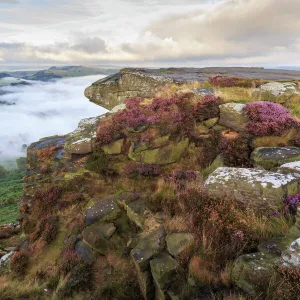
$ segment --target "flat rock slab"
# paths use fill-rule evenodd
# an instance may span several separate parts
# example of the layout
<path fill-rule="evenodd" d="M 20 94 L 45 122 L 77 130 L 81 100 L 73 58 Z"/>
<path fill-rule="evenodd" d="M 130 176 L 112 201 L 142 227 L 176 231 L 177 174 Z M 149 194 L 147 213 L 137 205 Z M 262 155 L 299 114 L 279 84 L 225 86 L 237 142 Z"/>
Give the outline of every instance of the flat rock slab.
<path fill-rule="evenodd" d="M 114 198 L 110 198 L 102 200 L 101 200 L 97 202 L 92 206 L 87 209 L 85 213 L 85 221 L 88 226 L 97 222 L 102 221 L 106 221 L 108 222 L 115 219 L 119 214 L 120 213 L 120 209 L 117 204 Z"/>
<path fill-rule="evenodd" d="M 212 173 L 205 182 L 205 188 L 210 195 L 215 196 L 224 196 L 224 194 L 234 198 L 247 207 L 252 207 L 259 211 L 268 211 L 272 213 L 282 205 L 281 197 L 288 195 L 293 195 L 297 194 L 298 188 L 298 178 L 289 174 L 276 173 L 258 169 L 238 168 L 221 167 Z"/>
<path fill-rule="evenodd" d="M 262 167 L 265 169 L 269 170 L 290 162 L 300 161 L 300 148 L 294 147 L 259 147 L 261 148 L 257 148 L 251 153 L 251 158 L 256 166 Z"/>
<path fill-rule="evenodd" d="M 131 251 L 131 255 L 135 264 L 138 268 L 138 269 L 142 271 L 146 271 L 149 266 L 149 263 L 152 258 L 158 254 L 164 249 L 165 243 L 165 234 L 163 229 L 162 227 L 154 231 L 144 235 L 140 238 L 136 247 Z"/>
<path fill-rule="evenodd" d="M 186 233 L 172 233 L 166 236 L 167 249 L 169 253 L 173 256 L 176 256 L 185 251 L 189 249 L 194 243 L 194 237 L 192 234 Z"/>
<path fill-rule="evenodd" d="M 228 103 L 219 106 L 220 110 L 220 118 L 218 123 L 219 125 L 227 127 L 239 132 L 247 130 L 246 129 L 246 125 L 248 121 L 248 119 L 244 110 L 245 104 L 235 103 Z"/>

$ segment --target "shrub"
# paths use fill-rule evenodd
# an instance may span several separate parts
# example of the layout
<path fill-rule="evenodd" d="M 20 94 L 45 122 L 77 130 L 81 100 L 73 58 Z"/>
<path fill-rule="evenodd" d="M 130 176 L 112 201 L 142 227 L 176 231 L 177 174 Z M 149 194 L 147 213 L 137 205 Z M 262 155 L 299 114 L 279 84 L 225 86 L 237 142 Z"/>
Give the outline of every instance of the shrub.
<path fill-rule="evenodd" d="M 221 99 L 213 95 L 207 95 L 195 104 L 193 109 L 194 111 L 194 116 L 200 121 L 202 121 L 210 118 L 214 118 L 219 116 L 219 104 L 221 103 Z"/>
<path fill-rule="evenodd" d="M 160 166 L 153 164 L 140 164 L 140 165 L 134 162 L 131 162 L 125 166 L 124 169 L 124 174 L 129 177 L 132 178 L 133 178 L 139 175 L 149 177 L 154 177 L 159 176 L 162 172 L 162 170 Z"/>
<path fill-rule="evenodd" d="M 12 257 L 10 261 L 10 265 L 11 269 L 14 273 L 18 275 L 22 275 L 24 274 L 29 263 L 29 253 L 25 251 L 18 251 L 20 252 L 16 252 Z"/>
<path fill-rule="evenodd" d="M 280 266 L 278 269 L 279 274 L 281 277 L 281 282 L 275 293 L 276 293 L 276 298 L 279 299 L 284 299 L 288 300 L 293 299 L 299 299 L 300 291 L 300 271 L 299 267 L 290 267 Z"/>
<path fill-rule="evenodd" d="M 238 86 L 239 80 L 240 79 L 232 77 L 228 77 L 217 75 L 219 76 L 210 77 L 209 79 L 209 83 L 214 86 L 223 87 L 233 87 Z"/>
<path fill-rule="evenodd" d="M 198 178 L 198 172 L 191 170 L 174 170 L 171 174 L 170 178 L 171 182 L 174 182 L 177 188 L 180 189 L 184 187 L 187 182 L 192 182 L 197 180 Z"/>
<path fill-rule="evenodd" d="M 66 250 L 63 254 L 61 259 L 59 267 L 61 272 L 65 275 L 69 273 L 72 270 L 78 265 L 82 263 L 83 263 L 83 261 L 81 257 L 76 253 L 75 252 L 70 250 Z"/>
<path fill-rule="evenodd" d="M 1 164 L 0 166 L 0 177 L 2 177 L 8 174 L 8 172 Z"/>
<path fill-rule="evenodd" d="M 98 150 L 89 155 L 86 162 L 86 169 L 87 169 L 93 172 L 101 174 L 106 174 L 110 171 L 108 159 L 106 154 L 101 150 Z"/>
<path fill-rule="evenodd" d="M 56 186 L 50 186 L 50 187 L 43 191 L 37 191 L 34 196 L 35 206 L 34 208 L 35 212 L 38 212 L 43 215 L 47 212 L 52 211 L 53 209 L 56 205 L 62 193 L 62 189 L 60 187 Z"/>
<path fill-rule="evenodd" d="M 21 157 L 17 159 L 16 162 L 17 166 L 19 171 L 24 172 L 22 171 L 26 171 L 27 167 L 26 166 L 27 162 L 27 158 L 25 157 Z"/>
<path fill-rule="evenodd" d="M 296 194 L 298 195 L 289 195 L 283 198 L 282 197 L 282 201 L 284 206 L 283 214 L 287 214 L 296 215 L 297 211 L 297 207 L 300 203 L 300 194 Z"/>
<path fill-rule="evenodd" d="M 257 102 L 248 103 L 244 109 L 246 112 L 250 120 L 247 124 L 247 128 L 250 134 L 256 136 L 260 136 L 273 135 L 278 136 L 282 134 L 287 130 L 295 127 L 299 128 L 300 126 L 299 121 L 292 117 L 289 111 L 279 104 L 266 101 L 261 101 Z"/>
<path fill-rule="evenodd" d="M 251 167 L 251 162 L 250 158 L 251 152 L 251 148 L 249 144 L 249 140 L 247 136 L 237 135 L 233 137 L 228 136 L 224 136 L 221 140 L 218 146 L 218 149 L 223 156 L 225 165 L 235 167 L 239 166 L 246 167 Z"/>

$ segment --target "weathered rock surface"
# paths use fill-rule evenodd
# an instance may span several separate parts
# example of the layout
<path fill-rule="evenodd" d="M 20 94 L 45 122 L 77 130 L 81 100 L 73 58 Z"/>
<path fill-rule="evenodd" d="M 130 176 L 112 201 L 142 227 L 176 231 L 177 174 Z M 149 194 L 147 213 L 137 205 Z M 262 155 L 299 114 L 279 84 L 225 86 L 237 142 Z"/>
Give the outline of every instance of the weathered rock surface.
<path fill-rule="evenodd" d="M 295 79 L 300 78 L 300 71 L 294 71 L 270 70 L 261 68 L 171 68 L 167 69 L 124 69 L 117 73 L 100 80 L 94 83 L 86 89 L 85 96 L 91 101 L 101 106 L 110 110 L 116 106 L 123 103 L 126 98 L 138 96 L 148 98 L 153 97 L 158 90 L 167 84 L 178 83 L 178 84 L 194 82 L 204 82 L 211 76 L 220 74 L 237 77 L 263 79 L 270 80 L 274 80 Z"/>
<path fill-rule="evenodd" d="M 115 141 L 110 144 L 102 146 L 101 148 L 104 152 L 105 153 L 109 155 L 114 155 L 119 154 L 121 153 L 124 142 L 124 139 L 120 139 L 116 141 Z"/>
<path fill-rule="evenodd" d="M 140 237 L 140 238 L 136 247 L 131 251 L 131 255 L 132 257 L 134 262 L 138 268 L 138 269 L 142 271 L 146 271 L 149 266 L 149 263 L 152 258 L 157 255 L 164 249 L 165 245 L 165 234 L 163 228 L 160 228 L 152 232 L 144 234 L 144 236 Z"/>
<path fill-rule="evenodd" d="M 129 151 L 129 158 L 135 161 L 150 164 L 158 164 L 160 165 L 173 163 L 178 161 L 186 150 L 189 144 L 189 139 L 185 139 L 177 143 L 171 143 L 163 147 L 154 149 L 148 149 L 144 147 L 140 148 L 136 148 L 135 144 L 132 145 Z"/>
<path fill-rule="evenodd" d="M 95 261 L 95 256 L 93 250 L 87 245 L 82 241 L 78 241 L 75 246 L 75 251 L 86 263 L 91 264 Z"/>
<path fill-rule="evenodd" d="M 280 206 L 282 197 L 286 195 L 296 195 L 298 188 L 298 179 L 292 175 L 270 172 L 262 170 L 242 168 L 233 168 L 221 167 L 212 173 L 205 182 L 205 188 L 211 195 L 222 195 L 227 194 L 248 207 L 252 207 L 258 210 L 265 210 L 272 213 Z"/>
<path fill-rule="evenodd" d="M 294 161 L 296 162 L 287 163 L 282 165 L 278 168 L 278 172 L 281 172 L 287 174 L 292 174 L 297 177 L 300 177 L 300 161 Z"/>
<path fill-rule="evenodd" d="M 170 255 L 165 252 L 160 253 L 157 257 L 150 261 L 151 271 L 154 281 L 155 281 L 156 289 L 159 289 L 161 294 L 161 291 L 165 291 L 168 287 L 170 283 L 174 280 L 178 266 L 178 264 L 175 259 L 173 259 Z"/>
<path fill-rule="evenodd" d="M 120 212 L 120 209 L 117 204 L 114 198 L 109 198 L 107 199 L 101 200 L 97 202 L 92 206 L 87 209 L 85 215 L 85 219 L 86 225 L 90 225 L 99 221 L 110 221 L 116 218 Z"/>
<path fill-rule="evenodd" d="M 269 170 L 280 166 L 283 164 L 291 162 L 300 161 L 300 148 L 294 147 L 260 147 L 262 148 L 257 148 L 252 152 L 251 157 L 256 167 L 262 167 L 265 169 Z"/>
<path fill-rule="evenodd" d="M 246 130 L 246 126 L 248 119 L 245 112 L 243 110 L 246 105 L 245 104 L 235 103 L 228 103 L 219 106 L 220 110 L 220 118 L 218 123 L 219 125 L 227 127 L 239 132 L 244 131 Z"/>
<path fill-rule="evenodd" d="M 101 254 L 106 254 L 108 250 L 112 249 L 112 245 L 108 240 L 115 230 L 115 228 L 113 224 L 95 224 L 93 225 L 88 227 L 84 230 L 82 234 L 84 242 L 90 247 L 95 250 L 99 252 Z"/>
<path fill-rule="evenodd" d="M 79 124 L 77 129 L 73 132 L 67 135 L 66 138 L 65 150 L 66 154 L 87 154 L 92 152 L 92 138 L 96 138 L 96 129 L 99 122 L 102 117 L 101 115 L 100 117 L 90 118 L 81 120 Z"/>
<path fill-rule="evenodd" d="M 169 253 L 173 256 L 176 256 L 189 249 L 194 243 L 194 237 L 192 234 L 184 233 L 172 233 L 166 236 L 167 249 Z"/>
<path fill-rule="evenodd" d="M 146 207 L 144 199 L 140 199 L 129 203 L 125 208 L 126 209 L 128 218 L 133 222 L 139 227 L 142 229 L 143 229 L 146 217 L 145 214 Z"/>

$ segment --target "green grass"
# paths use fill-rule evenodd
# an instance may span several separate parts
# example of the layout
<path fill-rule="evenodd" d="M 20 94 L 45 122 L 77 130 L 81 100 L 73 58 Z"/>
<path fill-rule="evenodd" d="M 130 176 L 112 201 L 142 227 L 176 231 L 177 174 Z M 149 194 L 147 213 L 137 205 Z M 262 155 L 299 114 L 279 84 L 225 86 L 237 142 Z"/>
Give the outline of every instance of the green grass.
<path fill-rule="evenodd" d="M 0 177 L 0 225 L 3 224 L 9 223 L 14 221 L 18 218 L 19 214 L 19 206 L 20 198 L 23 192 L 22 189 L 22 179 L 25 174 L 24 172 L 20 172 L 15 170 L 11 170 L 6 176 Z"/>

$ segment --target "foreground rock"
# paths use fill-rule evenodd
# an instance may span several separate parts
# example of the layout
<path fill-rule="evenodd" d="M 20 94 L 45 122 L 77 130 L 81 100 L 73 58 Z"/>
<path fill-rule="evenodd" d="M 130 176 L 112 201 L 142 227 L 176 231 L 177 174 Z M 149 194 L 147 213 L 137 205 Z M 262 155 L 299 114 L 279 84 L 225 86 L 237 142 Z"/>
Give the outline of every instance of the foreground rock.
<path fill-rule="evenodd" d="M 278 171 L 287 174 L 292 174 L 297 177 L 300 177 L 300 161 L 296 161 L 296 162 L 287 163 L 282 165 L 278 168 Z"/>
<path fill-rule="evenodd" d="M 256 166 L 258 167 L 262 167 L 265 169 L 269 170 L 273 168 L 281 166 L 283 164 L 291 162 L 299 161 L 300 159 L 300 148 L 294 147 L 262 147 L 254 150 L 251 155 L 251 158 Z"/>
<path fill-rule="evenodd" d="M 220 167 L 210 175 L 205 183 L 205 189 L 211 194 L 220 196 L 226 194 L 231 197 L 233 197 L 238 201 L 242 203 L 247 207 L 252 207 L 260 211 L 268 211 L 271 213 L 280 207 L 282 197 L 286 195 L 295 195 L 298 190 L 298 178 L 292 175 L 270 172 L 262 170 L 242 168 L 236 168 Z"/>

